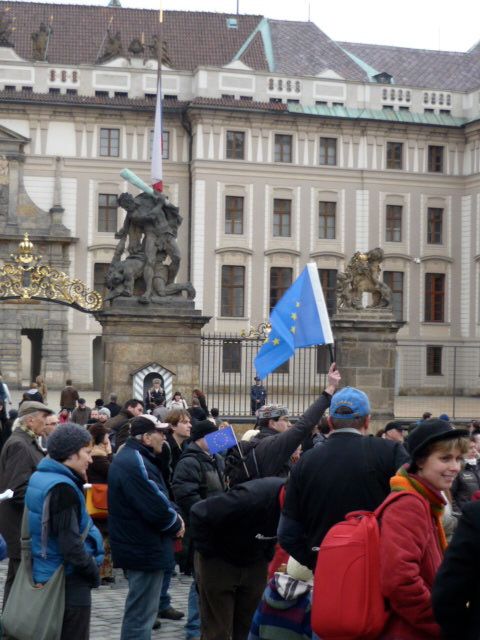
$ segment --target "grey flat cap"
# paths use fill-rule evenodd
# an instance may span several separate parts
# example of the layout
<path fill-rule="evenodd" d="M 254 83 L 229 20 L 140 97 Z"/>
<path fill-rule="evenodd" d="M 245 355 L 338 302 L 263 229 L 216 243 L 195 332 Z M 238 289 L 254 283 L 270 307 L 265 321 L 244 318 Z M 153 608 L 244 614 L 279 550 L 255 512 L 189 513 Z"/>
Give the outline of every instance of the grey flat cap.
<path fill-rule="evenodd" d="M 18 417 L 22 417 L 39 411 L 43 411 L 49 414 L 56 413 L 44 404 L 38 401 L 25 401 L 20 405 L 18 413 Z"/>

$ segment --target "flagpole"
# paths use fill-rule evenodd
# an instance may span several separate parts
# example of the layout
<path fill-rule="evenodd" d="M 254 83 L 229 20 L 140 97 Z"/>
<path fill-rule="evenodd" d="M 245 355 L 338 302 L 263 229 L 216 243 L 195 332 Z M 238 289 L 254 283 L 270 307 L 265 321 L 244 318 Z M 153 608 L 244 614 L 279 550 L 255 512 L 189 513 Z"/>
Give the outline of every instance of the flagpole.
<path fill-rule="evenodd" d="M 153 190 L 163 192 L 163 146 L 162 89 L 162 65 L 163 43 L 163 14 L 162 1 L 160 1 L 157 52 L 157 95 L 155 113 L 155 122 L 153 139 L 152 144 L 152 172 L 159 170 L 161 175 L 152 175 L 152 179 L 154 179 Z"/>

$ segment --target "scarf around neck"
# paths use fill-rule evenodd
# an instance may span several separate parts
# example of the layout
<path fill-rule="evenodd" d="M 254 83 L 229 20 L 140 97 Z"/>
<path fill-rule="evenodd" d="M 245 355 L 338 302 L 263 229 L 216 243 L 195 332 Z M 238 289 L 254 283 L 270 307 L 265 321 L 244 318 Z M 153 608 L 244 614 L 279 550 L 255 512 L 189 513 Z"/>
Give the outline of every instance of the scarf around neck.
<path fill-rule="evenodd" d="M 416 475 L 408 473 L 408 465 L 400 468 L 395 476 L 390 479 L 390 487 L 393 492 L 405 491 L 421 495 L 429 504 L 431 513 L 434 519 L 441 550 L 444 552 L 447 546 L 447 541 L 443 525 L 443 517 L 445 502 L 441 494 L 430 487 Z"/>

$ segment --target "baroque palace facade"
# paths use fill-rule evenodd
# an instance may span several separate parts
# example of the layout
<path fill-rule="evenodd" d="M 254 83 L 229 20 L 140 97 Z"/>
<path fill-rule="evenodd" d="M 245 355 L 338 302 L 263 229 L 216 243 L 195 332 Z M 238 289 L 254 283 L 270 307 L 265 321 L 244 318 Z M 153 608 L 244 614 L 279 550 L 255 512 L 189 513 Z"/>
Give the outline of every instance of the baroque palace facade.
<path fill-rule="evenodd" d="M 162 41 L 164 183 L 171 201 L 178 205 L 184 218 L 179 237 L 183 258 L 178 281 L 192 280 L 197 292 L 196 306 L 211 318 L 206 333 L 234 334 L 265 321 L 272 306 L 309 260 L 317 263 L 330 310 L 334 313 L 336 276 L 355 251 L 381 246 L 385 250 L 384 277 L 393 290 L 395 315 L 406 322 L 399 334 L 399 343 L 419 349 L 414 364 L 401 370 L 401 386 L 443 388 L 448 345 L 480 346 L 479 287 L 480 237 L 480 45 L 463 54 L 331 41 L 314 23 L 270 20 L 261 16 L 166 11 L 164 17 Z M 126 166 L 148 182 L 156 91 L 158 14 L 152 10 L 1 1 L 0 6 L 0 224 L 0 253 L 6 260 L 26 230 L 50 262 L 99 290 L 116 244 L 114 233 L 121 227 L 124 213 L 116 207 L 116 196 L 129 187 L 118 174 Z M 69 309 L 39 303 L 30 307 L 3 303 L 0 308 L 3 377 L 13 385 L 20 383 L 19 359 L 22 339 L 29 339 L 50 384 L 62 384 L 68 374 L 81 386 L 98 388 L 97 372 L 101 349 L 101 328 L 94 318 Z M 456 382 L 469 393 L 480 388 L 478 360 L 465 380 Z"/>

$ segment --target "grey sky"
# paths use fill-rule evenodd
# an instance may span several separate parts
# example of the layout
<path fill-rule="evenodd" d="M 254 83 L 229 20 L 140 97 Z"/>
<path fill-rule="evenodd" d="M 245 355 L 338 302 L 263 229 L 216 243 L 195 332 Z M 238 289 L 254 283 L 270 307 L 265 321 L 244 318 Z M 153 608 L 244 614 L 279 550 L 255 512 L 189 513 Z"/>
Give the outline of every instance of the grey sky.
<path fill-rule="evenodd" d="M 310 19 L 332 39 L 431 49 L 441 49 L 455 51 L 466 51 L 480 39 L 480 2 L 473 0 L 457 0 L 453 3 L 449 0 L 404 0 L 393 4 L 380 0 L 338 0 L 327 2 L 319 0 L 294 0 L 290 2 L 278 0 L 184 0 L 121 0 L 122 6 L 137 8 L 159 8 L 162 4 L 164 10 L 172 9 L 178 10 L 231 12 L 235 14 L 238 1 L 241 13 L 261 14 L 271 18 L 294 20 L 307 20 L 310 12 Z M 107 5 L 109 0 L 63 0 L 63 4 Z M 8 5 L 8 0 L 1 0 L 2 5 Z"/>

